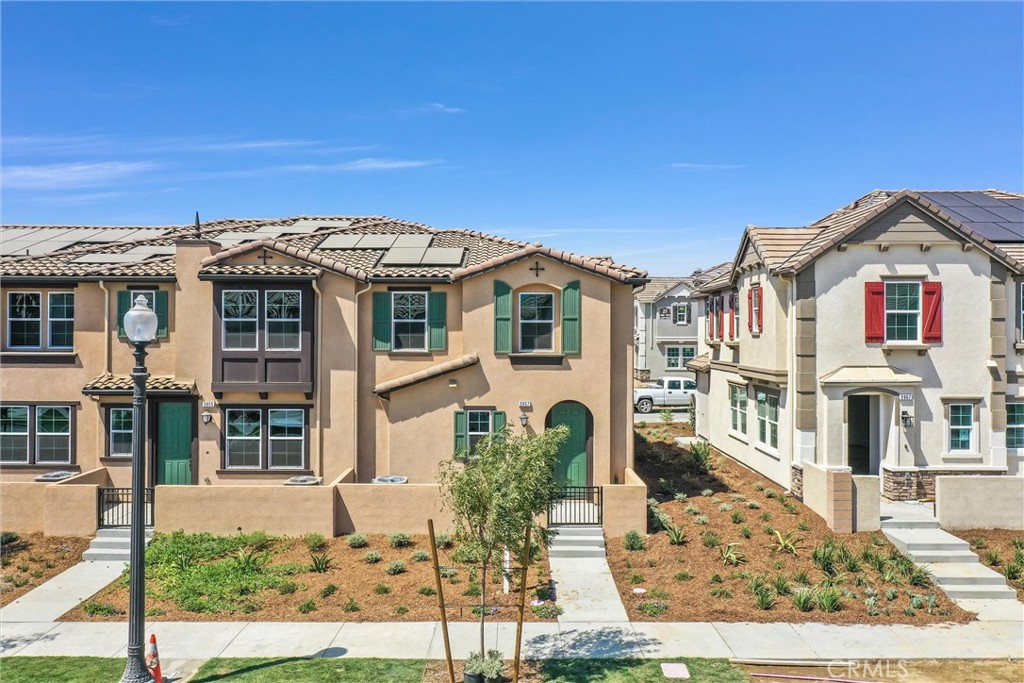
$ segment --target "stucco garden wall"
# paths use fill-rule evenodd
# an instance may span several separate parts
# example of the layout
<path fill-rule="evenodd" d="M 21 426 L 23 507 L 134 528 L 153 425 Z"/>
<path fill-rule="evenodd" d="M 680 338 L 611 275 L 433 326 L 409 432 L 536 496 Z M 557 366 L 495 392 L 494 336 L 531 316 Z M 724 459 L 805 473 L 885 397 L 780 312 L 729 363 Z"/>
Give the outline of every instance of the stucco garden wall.
<path fill-rule="evenodd" d="M 330 487 L 246 486 L 157 486 L 155 492 L 155 526 L 157 531 L 168 532 L 181 529 L 187 532 L 208 532 L 216 534 L 234 534 L 240 529 L 245 532 L 261 530 L 270 534 L 297 536 L 314 531 L 330 537 L 334 535 L 334 489 Z"/>
<path fill-rule="evenodd" d="M 609 538 L 622 537 L 627 531 L 634 530 L 646 533 L 647 515 L 646 501 L 647 497 L 647 487 L 633 470 L 626 468 L 624 476 L 624 484 L 618 485 L 604 486 L 602 490 L 603 509 L 602 513 L 604 534 Z"/>
<path fill-rule="evenodd" d="M 337 535 L 357 531 L 364 533 L 386 533 L 401 531 L 417 534 L 427 533 L 427 519 L 434 519 L 435 532 L 449 532 L 453 526 L 452 514 L 442 507 L 440 488 L 437 484 L 413 484 L 397 485 L 375 484 L 340 484 L 333 488 L 336 492 L 336 504 L 334 524 Z"/>
<path fill-rule="evenodd" d="M 936 513 L 940 526 L 949 529 L 989 528 L 1024 530 L 1024 477 L 955 476 L 937 476 L 936 480 Z"/>
<path fill-rule="evenodd" d="M 0 486 L 0 529 L 7 531 L 13 531 L 21 533 L 40 532 L 44 530 L 44 490 L 47 485 L 43 483 L 23 482 L 2 482 Z"/>

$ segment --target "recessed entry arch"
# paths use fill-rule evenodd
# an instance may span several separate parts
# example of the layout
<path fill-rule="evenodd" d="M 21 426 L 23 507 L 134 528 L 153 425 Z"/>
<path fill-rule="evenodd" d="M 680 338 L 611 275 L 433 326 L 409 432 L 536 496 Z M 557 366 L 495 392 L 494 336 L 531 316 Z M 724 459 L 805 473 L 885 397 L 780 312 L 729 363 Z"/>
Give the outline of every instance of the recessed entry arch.
<path fill-rule="evenodd" d="M 593 480 L 593 440 L 594 424 L 592 412 L 583 404 L 577 401 L 567 400 L 558 403 L 551 408 L 545 417 L 545 429 L 565 425 L 570 429 L 569 437 L 560 447 L 555 467 L 555 479 L 567 486 L 589 486 Z"/>

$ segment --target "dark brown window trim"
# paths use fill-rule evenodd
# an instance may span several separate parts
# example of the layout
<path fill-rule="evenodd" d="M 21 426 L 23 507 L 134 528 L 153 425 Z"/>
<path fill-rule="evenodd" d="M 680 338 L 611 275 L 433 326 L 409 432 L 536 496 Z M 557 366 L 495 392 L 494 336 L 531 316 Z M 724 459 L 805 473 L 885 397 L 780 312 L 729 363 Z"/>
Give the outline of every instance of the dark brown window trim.
<path fill-rule="evenodd" d="M 307 472 L 310 461 L 310 412 L 313 406 L 306 404 L 223 404 L 219 406 L 222 415 L 220 441 L 220 468 L 217 473 L 236 474 L 256 473 L 260 474 L 277 473 L 293 476 Z M 294 469 L 286 468 L 269 468 L 269 455 L 268 410 L 290 410 L 303 410 L 304 414 L 303 437 L 303 467 Z M 226 462 L 227 428 L 227 410 L 259 410 L 261 414 L 261 446 L 259 467 L 233 468 L 228 467 Z"/>
<path fill-rule="evenodd" d="M 102 425 L 104 433 L 104 450 L 100 461 L 109 460 L 114 462 L 123 461 L 131 462 L 132 456 L 112 456 L 110 453 L 111 444 L 110 439 L 110 413 L 112 409 L 133 409 L 132 403 L 110 403 L 102 405 Z"/>
<path fill-rule="evenodd" d="M 77 442 L 78 412 L 81 408 L 81 403 L 76 401 L 49 401 L 45 402 L 33 401 L 5 401 L 0 403 L 0 407 L 15 407 L 24 406 L 29 408 L 28 456 L 29 454 L 29 462 L 3 462 L 2 467 L 54 469 L 65 469 L 77 466 Z M 37 408 L 53 406 L 64 407 L 70 407 L 70 425 L 69 462 L 61 463 L 36 463 L 37 455 L 35 451 L 36 447 Z"/>
<path fill-rule="evenodd" d="M 67 470 L 71 470 L 80 471 L 80 467 L 77 463 L 52 464 L 46 463 L 42 464 L 22 463 L 2 463 L 0 466 L 0 472 L 7 469 L 26 470 L 44 470 L 48 471 Z"/>
<path fill-rule="evenodd" d="M 559 366 L 564 365 L 565 354 L 554 352 L 544 352 L 528 353 L 519 352 L 507 354 L 512 365 Z"/>
<path fill-rule="evenodd" d="M 132 461 L 132 457 L 128 456 L 108 456 L 102 456 L 98 459 L 101 463 L 110 464 L 122 464 L 131 465 Z"/>
<path fill-rule="evenodd" d="M 223 476 L 239 475 L 246 476 L 252 476 L 257 475 L 261 476 L 274 475 L 283 475 L 284 477 L 301 476 L 305 475 L 312 476 L 314 470 L 304 469 L 285 469 L 281 468 L 269 469 L 239 468 L 233 468 L 229 469 L 219 469 L 215 470 L 216 474 Z"/>
<path fill-rule="evenodd" d="M 31 352 L 13 351 L 6 351 L 0 352 L 0 362 L 9 365 L 75 365 L 78 360 L 78 353 L 74 351 L 48 351 L 44 350 Z"/>

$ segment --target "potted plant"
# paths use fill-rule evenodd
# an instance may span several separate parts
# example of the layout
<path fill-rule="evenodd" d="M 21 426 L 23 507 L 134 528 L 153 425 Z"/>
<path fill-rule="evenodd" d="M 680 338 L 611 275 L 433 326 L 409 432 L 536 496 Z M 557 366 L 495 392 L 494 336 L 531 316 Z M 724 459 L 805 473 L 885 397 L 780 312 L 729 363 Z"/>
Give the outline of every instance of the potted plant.
<path fill-rule="evenodd" d="M 468 656 L 464 664 L 464 677 L 465 683 L 495 683 L 500 680 L 505 667 L 502 652 L 492 649 L 487 651 L 486 657 L 475 651 Z"/>

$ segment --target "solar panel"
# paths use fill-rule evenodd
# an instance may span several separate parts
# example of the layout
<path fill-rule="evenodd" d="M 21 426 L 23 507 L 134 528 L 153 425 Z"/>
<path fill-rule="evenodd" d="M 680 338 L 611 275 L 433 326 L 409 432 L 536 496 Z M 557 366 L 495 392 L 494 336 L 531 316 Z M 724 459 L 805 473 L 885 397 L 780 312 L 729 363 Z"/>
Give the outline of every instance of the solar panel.
<path fill-rule="evenodd" d="M 450 265 L 454 266 L 461 265 L 464 257 L 465 249 L 461 248 L 427 248 L 420 263 L 423 265 L 437 265 L 446 266 Z"/>
<path fill-rule="evenodd" d="M 246 241 L 250 241 L 263 239 L 267 239 L 267 235 L 249 232 L 228 231 L 210 239 L 225 244 L 237 244 Z"/>
<path fill-rule="evenodd" d="M 70 263 L 91 264 L 108 264 L 133 263 L 142 260 L 141 256 L 137 254 L 133 255 L 128 253 L 96 253 L 92 254 L 86 254 L 73 259 Z"/>
<path fill-rule="evenodd" d="M 429 247 L 432 241 L 433 236 L 429 234 L 403 234 L 398 236 L 393 245 L 395 247 Z"/>
<path fill-rule="evenodd" d="M 423 247 L 393 247 L 385 253 L 380 261 L 380 265 L 419 265 L 426 249 Z"/>
<path fill-rule="evenodd" d="M 286 230 L 293 233 L 308 234 L 322 229 L 331 228 L 349 227 L 352 223 L 346 220 L 338 221 L 326 221 L 302 219 L 289 226 L 279 226 L 282 231 Z"/>
<path fill-rule="evenodd" d="M 357 248 L 371 248 L 384 249 L 392 247 L 399 235 L 389 234 L 365 234 L 357 244 Z"/>
<path fill-rule="evenodd" d="M 358 243 L 362 236 L 358 234 L 349 234 L 338 234 L 330 235 L 323 240 L 318 246 L 319 249 L 351 249 Z"/>
<path fill-rule="evenodd" d="M 124 253 L 136 255 L 143 258 L 148 256 L 167 255 L 174 255 L 177 249 L 172 245 L 140 245 Z"/>

